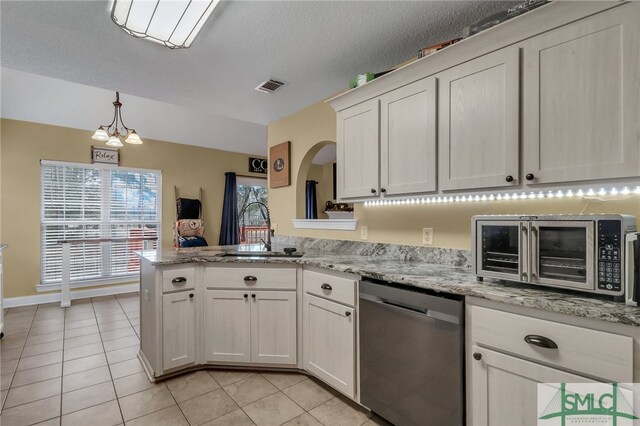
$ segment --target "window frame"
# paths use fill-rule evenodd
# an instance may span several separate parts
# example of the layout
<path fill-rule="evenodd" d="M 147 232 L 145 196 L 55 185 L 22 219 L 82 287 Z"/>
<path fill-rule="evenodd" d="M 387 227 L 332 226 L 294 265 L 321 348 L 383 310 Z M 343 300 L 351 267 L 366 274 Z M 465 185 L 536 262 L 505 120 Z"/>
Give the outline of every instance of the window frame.
<path fill-rule="evenodd" d="M 39 193 L 40 211 L 39 236 L 40 242 L 39 260 L 40 264 L 40 281 L 42 280 L 43 272 L 44 229 L 45 225 L 67 225 L 75 223 L 80 224 L 98 224 L 104 233 L 104 225 L 147 222 L 157 224 L 157 246 L 161 246 L 162 236 L 162 170 L 153 169 L 122 167 L 117 165 L 98 163 L 83 163 L 40 160 L 40 189 Z M 110 207 L 110 191 L 105 193 L 106 188 L 110 188 L 110 183 L 102 182 L 100 208 L 101 214 L 99 220 L 91 221 L 45 221 L 45 211 L 43 177 L 43 170 L 44 166 L 79 168 L 107 171 L 115 171 L 145 173 L 155 173 L 157 180 L 157 218 L 153 221 L 138 220 L 128 221 L 112 221 L 102 213 Z M 75 280 L 69 284 L 72 289 L 114 284 L 132 283 L 139 280 L 139 273 Z M 61 281 L 45 283 L 39 282 L 36 286 L 37 292 L 57 290 L 61 288 Z M 102 255 L 102 271 L 107 266 L 111 259 L 105 253 L 109 250 L 105 250 Z M 101 232 L 101 238 L 105 236 Z"/>

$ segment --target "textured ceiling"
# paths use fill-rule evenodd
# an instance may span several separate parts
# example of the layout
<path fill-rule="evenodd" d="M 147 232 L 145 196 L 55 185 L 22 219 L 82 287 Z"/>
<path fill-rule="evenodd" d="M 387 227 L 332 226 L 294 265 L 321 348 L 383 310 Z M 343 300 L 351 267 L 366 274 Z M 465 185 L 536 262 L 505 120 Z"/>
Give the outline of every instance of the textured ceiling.
<path fill-rule="evenodd" d="M 338 2 L 326 1 L 224 1 L 215 11 L 190 49 L 174 50 L 128 36 L 111 22 L 107 1 L 1 1 L 1 66 L 128 94 L 260 124 L 266 124 L 343 90 L 354 75 L 367 71 L 378 72 L 412 57 L 419 48 L 455 37 L 469 23 L 510 6 L 514 2 L 484 1 L 373 1 Z M 287 83 L 273 95 L 256 92 L 253 88 L 270 76 Z"/>

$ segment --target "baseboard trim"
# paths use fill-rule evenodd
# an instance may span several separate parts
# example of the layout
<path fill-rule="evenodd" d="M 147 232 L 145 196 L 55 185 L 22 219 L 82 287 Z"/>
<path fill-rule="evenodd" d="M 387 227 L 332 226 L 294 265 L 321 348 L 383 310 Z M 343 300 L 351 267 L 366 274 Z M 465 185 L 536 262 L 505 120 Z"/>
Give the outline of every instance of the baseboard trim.
<path fill-rule="evenodd" d="M 139 283 L 131 284 L 108 287 L 94 289 L 78 290 L 71 291 L 71 300 L 83 299 L 83 298 L 122 294 L 127 293 L 138 292 L 140 287 Z M 48 293 L 26 296 L 7 298 L 3 298 L 3 307 L 8 308 L 49 303 L 61 301 L 61 293 L 56 292 L 54 293 Z"/>

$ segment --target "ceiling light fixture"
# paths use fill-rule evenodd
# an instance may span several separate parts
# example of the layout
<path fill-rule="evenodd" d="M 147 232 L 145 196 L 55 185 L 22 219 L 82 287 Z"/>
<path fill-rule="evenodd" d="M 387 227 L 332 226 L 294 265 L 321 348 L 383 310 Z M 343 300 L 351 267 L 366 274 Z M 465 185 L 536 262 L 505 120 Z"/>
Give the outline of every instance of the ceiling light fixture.
<path fill-rule="evenodd" d="M 189 48 L 191 44 L 219 2 L 219 0 L 160 0 L 153 1 L 147 0 L 114 0 L 111 15 L 113 22 L 130 35 L 139 38 L 150 40 L 172 49 Z"/>
<path fill-rule="evenodd" d="M 107 125 L 100 125 L 92 137 L 92 139 L 99 141 L 105 141 L 107 146 L 117 147 L 121 147 L 123 146 L 121 138 L 126 137 L 125 142 L 130 144 L 139 145 L 143 143 L 136 131 L 125 126 L 121 116 L 121 110 L 122 104 L 119 100 L 119 92 L 116 92 L 116 99 L 113 103 L 115 111 L 114 112 L 114 117 L 111 123 Z"/>

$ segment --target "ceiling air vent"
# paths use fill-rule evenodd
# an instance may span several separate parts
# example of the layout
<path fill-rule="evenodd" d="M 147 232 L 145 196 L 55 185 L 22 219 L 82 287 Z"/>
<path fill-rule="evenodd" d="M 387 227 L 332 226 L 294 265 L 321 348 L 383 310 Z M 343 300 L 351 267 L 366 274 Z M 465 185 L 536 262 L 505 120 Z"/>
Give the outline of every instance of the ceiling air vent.
<path fill-rule="evenodd" d="M 271 78 L 265 81 L 255 88 L 255 90 L 265 93 L 272 93 L 279 88 L 284 85 L 284 83 Z"/>

